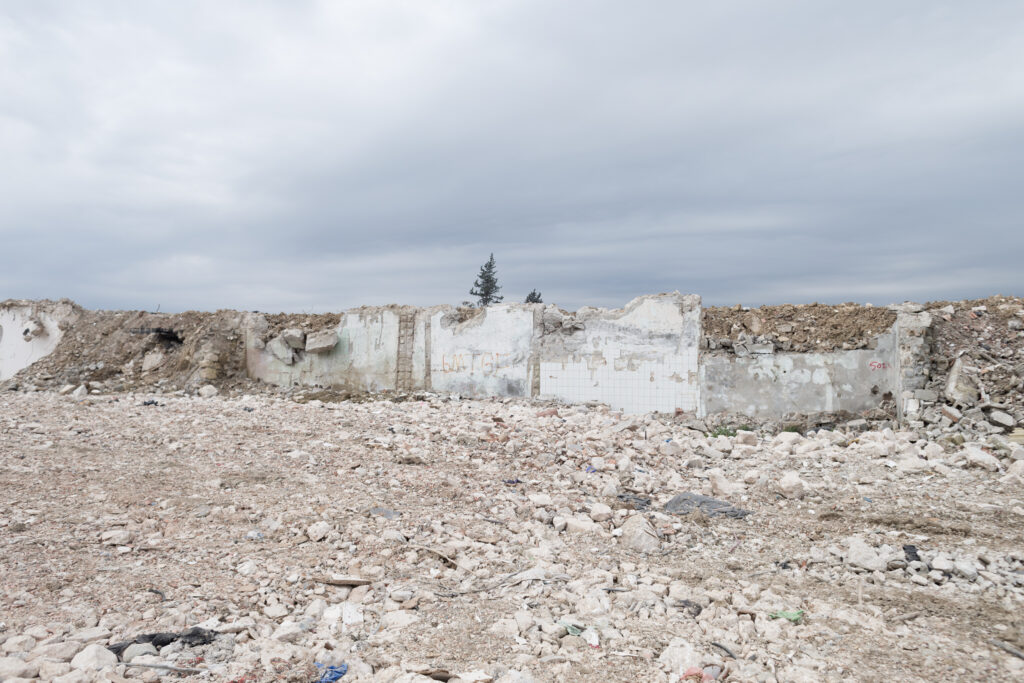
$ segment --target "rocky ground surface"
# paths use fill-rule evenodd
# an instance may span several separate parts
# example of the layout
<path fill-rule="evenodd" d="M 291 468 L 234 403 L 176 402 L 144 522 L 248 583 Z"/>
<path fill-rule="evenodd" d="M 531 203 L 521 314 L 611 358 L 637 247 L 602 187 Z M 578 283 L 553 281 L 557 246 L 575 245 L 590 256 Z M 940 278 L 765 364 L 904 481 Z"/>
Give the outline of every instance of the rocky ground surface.
<path fill-rule="evenodd" d="M 1020 680 L 1024 673 L 1024 450 L 1019 435 L 962 431 L 964 443 L 931 440 L 924 431 L 700 432 L 669 416 L 626 417 L 602 407 L 566 407 L 519 400 L 462 401 L 426 395 L 403 401 L 325 402 L 305 396 L 209 396 L 116 393 L 81 396 L 7 391 L 0 401 L 0 680 L 90 681 L 181 679 L 240 681 L 313 680 L 370 681 L 857 681 Z M 158 632 L 180 633 L 195 626 L 210 638 L 130 645 L 117 655 L 107 647 Z M 681 493 L 703 494 L 735 507 L 675 499 Z"/>

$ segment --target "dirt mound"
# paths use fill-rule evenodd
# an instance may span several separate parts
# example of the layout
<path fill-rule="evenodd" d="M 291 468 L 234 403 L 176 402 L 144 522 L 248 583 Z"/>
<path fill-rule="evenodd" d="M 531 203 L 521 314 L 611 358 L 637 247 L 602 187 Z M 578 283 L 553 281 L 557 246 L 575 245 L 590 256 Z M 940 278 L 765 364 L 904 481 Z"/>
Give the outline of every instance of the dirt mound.
<path fill-rule="evenodd" d="M 72 313 L 61 322 L 62 337 L 55 351 L 19 373 L 13 381 L 45 388 L 60 388 L 67 385 L 90 384 L 90 388 L 121 391 L 141 386 L 161 386 L 174 389 L 206 383 L 222 384 L 245 379 L 243 321 L 246 314 L 233 311 L 203 312 L 192 311 L 175 314 L 152 313 L 141 311 L 91 311 L 72 304 Z"/>
<path fill-rule="evenodd" d="M 758 343 L 773 343 L 775 350 L 799 352 L 822 352 L 863 348 L 868 348 L 876 336 L 889 330 L 897 318 L 893 310 L 848 303 L 833 306 L 815 303 L 803 305 L 780 305 L 746 309 L 740 306 L 705 308 L 703 314 L 705 342 L 709 348 L 731 349 L 734 342 L 748 340 Z"/>
<path fill-rule="evenodd" d="M 309 332 L 336 328 L 340 323 L 343 313 L 303 314 L 276 313 L 278 314 L 263 314 L 269 324 L 264 336 L 268 340 L 278 335 L 282 331 L 289 328 L 297 328 Z"/>

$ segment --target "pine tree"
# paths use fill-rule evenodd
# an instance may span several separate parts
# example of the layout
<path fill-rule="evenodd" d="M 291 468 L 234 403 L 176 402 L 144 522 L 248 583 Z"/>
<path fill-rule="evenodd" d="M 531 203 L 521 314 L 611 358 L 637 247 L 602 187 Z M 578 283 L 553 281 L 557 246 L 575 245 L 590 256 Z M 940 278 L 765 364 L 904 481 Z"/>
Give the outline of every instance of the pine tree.
<path fill-rule="evenodd" d="M 534 288 L 527 296 L 524 303 L 543 303 L 541 293 Z"/>
<path fill-rule="evenodd" d="M 495 260 L 492 252 L 489 259 L 481 268 L 473 287 L 469 293 L 478 298 L 478 305 L 484 307 L 494 303 L 499 303 L 504 299 L 498 293 L 501 289 L 497 281 Z"/>

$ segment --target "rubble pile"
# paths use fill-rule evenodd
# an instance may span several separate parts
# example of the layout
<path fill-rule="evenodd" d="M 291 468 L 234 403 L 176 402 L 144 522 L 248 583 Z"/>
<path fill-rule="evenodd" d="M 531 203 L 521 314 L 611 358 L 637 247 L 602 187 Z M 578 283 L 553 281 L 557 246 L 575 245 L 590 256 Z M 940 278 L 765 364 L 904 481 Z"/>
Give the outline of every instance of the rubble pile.
<path fill-rule="evenodd" d="M 976 435 L 990 435 L 995 448 L 1005 451 L 1024 442 L 1024 369 L 1024 299 L 1008 297 L 993 297 L 985 300 L 931 304 L 930 313 L 933 320 L 931 334 L 932 355 L 930 376 L 926 387 L 914 392 L 914 402 L 907 416 L 913 426 L 926 428 L 929 437 L 959 445 Z"/>
<path fill-rule="evenodd" d="M 246 383 L 243 324 L 246 314 L 235 311 L 195 312 L 164 314 L 139 311 L 92 311 L 63 299 L 69 313 L 60 323 L 62 337 L 55 350 L 23 370 L 13 379 L 2 384 L 3 388 L 30 391 L 38 389 L 78 391 L 78 395 L 157 387 L 169 391 L 187 388 L 194 389 L 212 383 L 224 387 Z M 55 302 L 39 302 L 46 306 Z"/>
<path fill-rule="evenodd" d="M 677 416 L 625 416 L 600 406 L 561 406 L 520 399 L 467 401 L 421 393 L 404 401 L 330 402 L 265 395 L 213 396 L 126 393 L 75 397 L 42 391 L 0 393 L 0 679 L 76 681 L 167 680 L 399 682 L 668 681 L 1012 680 L 1024 676 L 1024 538 L 1024 447 L 1003 448 L 1004 433 L 961 432 L 961 445 L 917 429 L 783 431 L 695 430 Z"/>
<path fill-rule="evenodd" d="M 745 355 L 752 352 L 823 352 L 870 348 L 875 348 L 876 337 L 890 329 L 896 320 L 896 314 L 893 310 L 852 303 L 836 305 L 819 304 L 762 306 L 757 308 L 746 308 L 739 305 L 728 307 L 706 307 L 703 312 L 704 348 Z"/>

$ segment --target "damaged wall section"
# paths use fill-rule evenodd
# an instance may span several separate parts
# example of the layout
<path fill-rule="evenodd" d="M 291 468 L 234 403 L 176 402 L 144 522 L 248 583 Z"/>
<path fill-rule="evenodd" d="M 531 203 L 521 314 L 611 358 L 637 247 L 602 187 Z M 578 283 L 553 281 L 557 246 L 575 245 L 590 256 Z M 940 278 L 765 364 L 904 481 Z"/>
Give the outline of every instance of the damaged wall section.
<path fill-rule="evenodd" d="M 246 364 L 250 377 L 279 386 L 305 385 L 347 388 L 367 392 L 395 390 L 397 386 L 399 335 L 402 308 L 398 307 L 357 308 L 344 314 L 337 328 L 313 331 L 290 328 L 268 339 L 269 324 L 263 315 L 250 316 L 246 331 Z"/>
<path fill-rule="evenodd" d="M 544 310 L 542 334 L 537 341 L 539 356 L 540 396 L 574 402 L 598 401 L 630 413 L 697 411 L 699 406 L 698 347 L 701 338 L 700 297 L 676 293 L 638 297 L 621 310 L 583 308 L 574 315 L 562 314 L 552 306 Z"/>
<path fill-rule="evenodd" d="M 344 314 L 336 330 L 338 341 L 334 347 L 316 352 L 307 347 L 313 336 L 293 328 L 273 335 L 264 316 L 255 316 L 247 333 L 247 366 L 251 377 L 280 386 L 305 385 L 337 387 L 365 391 L 426 389 L 474 397 L 497 396 L 538 396 L 575 402 L 598 401 L 632 413 L 698 411 L 698 346 L 700 334 L 700 298 L 676 293 L 640 297 L 620 310 L 585 308 L 574 314 L 537 304 L 501 304 L 478 310 L 445 306 L 423 309 L 407 307 L 364 308 Z"/>
<path fill-rule="evenodd" d="M 771 340 L 700 349 L 703 338 L 701 298 L 677 293 L 641 296 L 621 309 L 584 308 L 574 313 L 538 304 L 501 304 L 478 310 L 443 306 L 426 309 L 398 306 L 359 309 L 345 313 L 336 329 L 312 333 L 285 329 L 273 337 L 264 319 L 258 315 L 247 335 L 247 363 L 250 376 L 273 384 L 326 386 L 365 391 L 425 389 L 474 397 L 499 396 L 532 396 L 576 403 L 594 401 L 631 413 L 683 411 L 701 416 L 730 413 L 760 418 L 778 417 L 794 413 L 858 413 L 891 404 L 901 407 L 903 381 L 918 381 L 926 349 L 921 340 L 929 320 L 903 313 L 886 333 L 863 336 L 855 349 L 782 352 Z M 872 323 L 896 313 L 872 313 Z M 324 345 L 322 338 L 334 334 L 337 343 Z"/>
<path fill-rule="evenodd" d="M 826 353 L 776 353 L 768 349 L 744 356 L 706 351 L 702 359 L 702 378 L 703 414 L 736 413 L 760 418 L 777 417 L 792 413 L 861 412 L 878 406 L 898 394 L 897 332 L 892 331 L 875 338 L 873 349 L 837 351 Z"/>
<path fill-rule="evenodd" d="M 488 396 L 531 396 L 529 362 L 532 354 L 535 305 L 504 304 L 469 311 L 470 316 L 462 321 L 461 309 L 438 310 L 428 313 L 430 322 L 430 383 L 432 390 L 477 397 Z"/>

